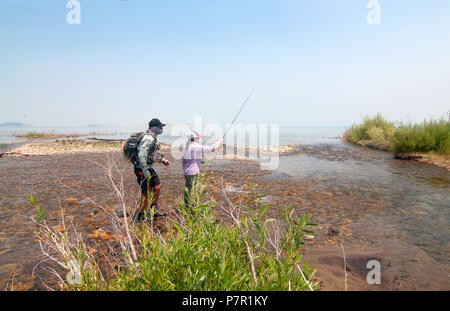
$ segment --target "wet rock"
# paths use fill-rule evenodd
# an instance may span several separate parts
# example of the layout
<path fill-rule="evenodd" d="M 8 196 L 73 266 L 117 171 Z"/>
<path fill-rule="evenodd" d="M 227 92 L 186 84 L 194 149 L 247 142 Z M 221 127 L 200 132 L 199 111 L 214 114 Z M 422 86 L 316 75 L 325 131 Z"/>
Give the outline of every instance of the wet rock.
<path fill-rule="evenodd" d="M 330 225 L 328 228 L 328 235 L 330 236 L 334 236 L 339 235 L 340 231 L 331 227 Z"/>
<path fill-rule="evenodd" d="M 87 204 L 91 203 L 91 200 L 88 198 L 86 198 L 84 199 L 80 201 L 79 200 L 79 204 Z"/>
<path fill-rule="evenodd" d="M 276 198 L 272 196 L 268 195 L 269 196 L 265 196 L 260 199 L 260 203 L 269 203 L 273 201 L 275 201 Z"/>
<path fill-rule="evenodd" d="M 225 187 L 225 191 L 228 192 L 243 192 L 243 187 L 235 187 L 232 185 L 228 185 Z"/>
<path fill-rule="evenodd" d="M 64 199 L 64 202 L 66 202 L 70 204 L 76 204 L 80 203 L 80 200 L 79 200 L 75 198 L 68 198 Z"/>
<path fill-rule="evenodd" d="M 272 174 L 271 177 L 274 178 L 288 178 L 292 177 L 291 175 L 281 172 L 276 172 Z"/>
<path fill-rule="evenodd" d="M 111 235 L 110 235 L 103 230 L 104 229 L 100 229 L 102 228 L 96 230 L 92 233 L 87 235 L 87 237 L 92 238 L 99 238 L 103 240 L 104 239 L 110 239 L 111 237 Z"/>

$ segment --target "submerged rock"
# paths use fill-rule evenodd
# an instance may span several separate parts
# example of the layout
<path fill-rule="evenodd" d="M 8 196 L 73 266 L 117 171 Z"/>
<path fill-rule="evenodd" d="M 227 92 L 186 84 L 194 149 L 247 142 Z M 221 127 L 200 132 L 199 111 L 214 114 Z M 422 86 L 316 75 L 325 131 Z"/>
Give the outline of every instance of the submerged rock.
<path fill-rule="evenodd" d="M 70 204 L 76 204 L 80 203 L 80 200 L 79 200 L 75 198 L 68 198 L 64 199 L 64 202 L 66 202 Z"/>
<path fill-rule="evenodd" d="M 340 231 L 331 227 L 330 225 L 328 228 L 328 235 L 330 236 L 334 236 L 339 235 Z"/>

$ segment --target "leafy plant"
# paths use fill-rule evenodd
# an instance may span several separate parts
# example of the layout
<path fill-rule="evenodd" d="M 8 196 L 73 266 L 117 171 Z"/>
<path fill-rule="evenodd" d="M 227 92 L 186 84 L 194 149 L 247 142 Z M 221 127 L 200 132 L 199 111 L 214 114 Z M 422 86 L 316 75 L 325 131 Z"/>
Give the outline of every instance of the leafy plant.
<path fill-rule="evenodd" d="M 443 154 L 450 154 L 450 118 L 446 120 L 442 118 L 438 120 L 425 120 L 419 124 L 415 124 L 407 123 L 409 124 L 400 123 L 394 136 L 393 141 L 394 148 L 392 149 L 397 153 L 420 152 L 435 152 Z"/>
<path fill-rule="evenodd" d="M 131 227 L 139 251 L 135 261 L 124 260 L 116 274 L 106 279 L 101 278 L 102 273 L 95 264 L 88 265 L 89 269 L 81 269 L 81 284 L 66 284 L 67 288 L 81 290 L 160 290 L 164 291 L 205 290 L 313 290 L 319 287 L 312 279 L 315 271 L 302 261 L 301 251 L 305 236 L 315 234 L 307 227 L 312 226 L 308 216 L 295 216 L 295 210 L 287 207 L 282 212 L 283 216 L 281 220 L 265 216 L 271 204 L 261 204 L 261 195 L 251 200 L 248 206 L 234 205 L 229 201 L 228 205 L 218 204 L 205 193 L 206 186 L 201 177 L 191 192 L 191 207 L 188 211 L 180 204 L 181 212 L 177 218 L 168 220 L 166 232 L 162 233 L 150 223 Z M 217 209 L 223 210 L 232 222 L 221 222 L 217 216 Z M 81 249 L 74 254 L 86 254 Z M 80 258 L 84 266 L 87 259 Z M 130 257 L 125 250 L 124 258 Z"/>
<path fill-rule="evenodd" d="M 40 207 L 37 202 L 37 196 L 30 195 L 28 198 L 29 201 L 32 206 L 36 208 L 36 222 L 39 223 L 44 219 L 45 215 L 45 209 L 44 207 Z"/>
<path fill-rule="evenodd" d="M 442 154 L 450 154 L 450 112 L 446 119 L 443 117 L 437 120 L 425 120 L 421 123 L 417 124 L 399 122 L 396 127 L 393 123 L 386 120 L 379 114 L 372 118 L 366 117 L 361 124 L 354 125 L 344 133 L 344 139 L 353 143 L 358 143 L 364 141 L 369 141 L 376 145 L 381 145 L 388 146 L 393 151 L 398 154 L 407 154 L 413 152 L 434 152 Z"/>
<path fill-rule="evenodd" d="M 361 124 L 354 125 L 348 130 L 344 134 L 344 138 L 352 143 L 356 143 L 360 141 L 367 140 L 373 140 L 380 144 L 389 142 L 392 138 L 394 134 L 395 130 L 395 124 L 391 122 L 386 120 L 381 114 L 377 114 L 375 117 L 371 117 L 367 116 Z"/>

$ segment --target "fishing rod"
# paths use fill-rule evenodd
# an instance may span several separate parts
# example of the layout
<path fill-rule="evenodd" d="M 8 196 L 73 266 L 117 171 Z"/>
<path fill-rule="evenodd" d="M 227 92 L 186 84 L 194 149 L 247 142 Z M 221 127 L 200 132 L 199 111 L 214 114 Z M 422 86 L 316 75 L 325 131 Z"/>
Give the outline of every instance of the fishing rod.
<path fill-rule="evenodd" d="M 224 136 L 223 134 L 223 140 L 230 129 L 245 106 L 251 97 L 255 90 L 258 85 L 262 79 L 265 74 L 267 70 L 265 70 L 259 78 L 254 86 L 251 90 L 250 92 L 241 106 L 239 110 L 225 132 Z"/>

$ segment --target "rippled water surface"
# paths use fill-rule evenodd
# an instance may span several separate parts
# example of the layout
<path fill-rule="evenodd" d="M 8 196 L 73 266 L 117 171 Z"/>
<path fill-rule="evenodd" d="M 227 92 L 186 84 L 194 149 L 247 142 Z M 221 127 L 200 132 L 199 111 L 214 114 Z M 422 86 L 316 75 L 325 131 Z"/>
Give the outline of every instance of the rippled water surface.
<path fill-rule="evenodd" d="M 350 145 L 337 140 L 325 140 L 320 143 L 298 146 L 292 155 L 280 158 L 280 166 L 271 176 L 290 179 L 313 180 L 317 187 L 329 188 L 333 187 L 338 194 L 356 194 L 361 200 L 351 208 L 347 217 L 364 217 L 364 226 L 368 236 L 371 235 L 370 231 L 381 231 L 392 239 L 398 238 L 422 249 L 437 261 L 448 266 L 450 262 L 450 228 L 449 224 L 450 216 L 450 174 L 446 169 L 428 164 L 411 161 L 396 160 L 389 154 L 384 152 Z M 342 205 L 347 204 L 344 199 Z"/>

